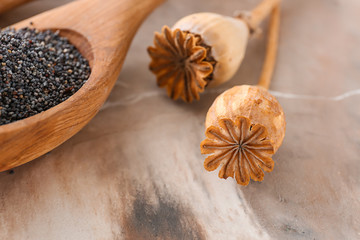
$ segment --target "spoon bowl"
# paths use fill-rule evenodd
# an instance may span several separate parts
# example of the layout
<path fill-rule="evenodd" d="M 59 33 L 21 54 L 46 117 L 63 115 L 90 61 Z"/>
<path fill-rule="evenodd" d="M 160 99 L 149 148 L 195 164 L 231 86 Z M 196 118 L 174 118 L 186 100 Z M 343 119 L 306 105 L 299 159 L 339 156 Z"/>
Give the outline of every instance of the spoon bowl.
<path fill-rule="evenodd" d="M 8 170 L 32 160 L 50 151 L 74 135 L 94 117 L 107 98 L 118 77 L 124 60 L 132 39 L 141 23 L 149 13 L 164 0 L 79 0 L 20 22 L 12 26 L 17 29 L 25 27 L 35 28 L 39 30 L 51 29 L 60 31 L 60 35 L 67 37 L 72 44 L 77 47 L 80 52 L 89 62 L 91 69 L 91 75 L 85 84 L 73 95 L 67 100 L 48 110 L 28 118 L 8 124 L 0 126 L 0 171 Z"/>

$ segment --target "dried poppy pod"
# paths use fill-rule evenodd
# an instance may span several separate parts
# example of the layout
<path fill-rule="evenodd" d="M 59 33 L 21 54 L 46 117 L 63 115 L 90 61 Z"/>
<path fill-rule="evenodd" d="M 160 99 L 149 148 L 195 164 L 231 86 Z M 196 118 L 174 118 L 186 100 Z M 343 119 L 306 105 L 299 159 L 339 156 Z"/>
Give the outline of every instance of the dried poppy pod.
<path fill-rule="evenodd" d="M 275 5 L 279 3 L 279 0 L 264 0 L 260 5 L 251 12 L 250 18 L 238 17 L 235 18 L 213 13 L 198 13 L 187 16 L 175 23 L 171 30 L 168 26 L 164 26 L 161 33 L 156 33 L 154 40 L 154 47 L 149 47 L 148 52 L 152 60 L 150 64 L 150 69 L 157 77 L 157 83 L 159 87 L 165 87 L 169 96 L 175 100 L 180 97 L 186 102 L 191 102 L 200 98 L 200 93 L 204 91 L 206 86 L 216 86 L 230 80 L 236 72 L 240 65 L 244 57 L 250 32 L 254 30 L 259 24 L 268 14 Z"/>
<path fill-rule="evenodd" d="M 263 170 L 269 172 L 273 170 L 274 162 L 271 157 L 279 148 L 285 135 L 285 129 L 286 125 L 284 113 L 278 101 L 264 87 L 243 85 L 233 87 L 218 96 L 208 111 L 206 118 L 206 134 L 207 138 L 201 144 L 201 150 L 202 154 L 212 154 L 205 159 L 204 166 L 206 170 L 212 171 L 221 166 L 222 166 L 218 177 L 223 178 L 234 177 L 239 184 L 243 185 L 247 185 L 251 178 L 256 181 L 262 181 L 264 177 Z"/>
<path fill-rule="evenodd" d="M 263 66 L 262 72 L 259 79 L 258 86 L 247 86 L 249 85 L 236 86 L 226 91 L 218 96 L 208 111 L 205 124 L 206 128 L 206 138 L 200 145 L 202 154 L 212 154 L 204 160 L 204 166 L 206 170 L 212 171 L 221 166 L 219 173 L 220 178 L 234 177 L 240 185 L 247 185 L 251 179 L 258 181 L 262 181 L 264 177 L 264 171 L 269 172 L 273 170 L 274 164 L 272 156 L 278 149 L 282 143 L 285 133 L 285 127 L 286 125 L 284 113 L 279 103 L 267 90 L 270 84 L 274 69 L 278 43 L 280 16 L 280 3 L 272 9 L 271 18 L 269 22 L 269 30 L 265 60 Z"/>
<path fill-rule="evenodd" d="M 249 35 L 249 28 L 246 22 L 239 18 L 229 17 L 213 13 L 197 13 L 185 17 L 179 20 L 171 29 L 177 29 L 199 35 L 201 37 L 205 44 L 211 47 L 211 55 L 216 62 L 212 73 L 212 77 L 207 84 L 210 86 L 216 86 L 229 80 L 235 74 L 241 63 L 244 57 Z"/>

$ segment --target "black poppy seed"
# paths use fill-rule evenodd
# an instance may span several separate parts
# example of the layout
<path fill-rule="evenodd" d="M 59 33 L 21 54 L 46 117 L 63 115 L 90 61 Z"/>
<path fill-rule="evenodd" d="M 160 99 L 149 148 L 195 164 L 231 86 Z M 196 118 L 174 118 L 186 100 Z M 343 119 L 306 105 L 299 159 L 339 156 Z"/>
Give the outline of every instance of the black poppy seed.
<path fill-rule="evenodd" d="M 66 38 L 60 37 L 59 32 L 45 31 L 41 32 L 34 29 L 25 28 L 18 30 L 8 28 L 0 31 L 0 125 L 6 124 L 32 116 L 55 106 L 64 101 L 80 89 L 89 77 L 91 70 L 88 62 Z"/>

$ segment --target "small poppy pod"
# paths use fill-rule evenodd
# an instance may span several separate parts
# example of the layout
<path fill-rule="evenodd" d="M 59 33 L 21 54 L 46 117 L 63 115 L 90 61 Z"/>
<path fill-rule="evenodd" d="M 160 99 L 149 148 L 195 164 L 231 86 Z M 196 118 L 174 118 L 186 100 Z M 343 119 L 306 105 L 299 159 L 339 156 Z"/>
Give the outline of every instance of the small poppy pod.
<path fill-rule="evenodd" d="M 200 93 L 204 91 L 206 86 L 216 86 L 227 81 L 233 77 L 240 65 L 244 57 L 249 35 L 249 27 L 242 19 L 223 16 L 219 14 L 211 13 L 197 13 L 185 17 L 179 20 L 171 29 L 166 26 L 162 28 L 162 33 L 156 33 L 154 40 L 154 47 L 149 47 L 148 52 L 152 60 L 150 64 L 150 69 L 157 77 L 158 86 L 166 88 L 169 96 L 173 99 L 181 98 L 186 102 L 191 102 L 200 98 Z"/>
<path fill-rule="evenodd" d="M 233 87 L 218 96 L 208 111 L 206 118 L 206 134 L 207 138 L 201 143 L 201 152 L 204 154 L 212 154 L 205 159 L 204 166 L 206 170 L 212 171 L 221 166 L 219 174 L 220 178 L 234 177 L 239 184 L 246 185 L 250 182 L 250 178 L 256 181 L 262 181 L 264 177 L 263 171 L 269 172 L 273 170 L 274 164 L 272 157 L 281 145 L 285 135 L 286 124 L 283 109 L 275 98 L 264 87 L 243 85 Z"/>

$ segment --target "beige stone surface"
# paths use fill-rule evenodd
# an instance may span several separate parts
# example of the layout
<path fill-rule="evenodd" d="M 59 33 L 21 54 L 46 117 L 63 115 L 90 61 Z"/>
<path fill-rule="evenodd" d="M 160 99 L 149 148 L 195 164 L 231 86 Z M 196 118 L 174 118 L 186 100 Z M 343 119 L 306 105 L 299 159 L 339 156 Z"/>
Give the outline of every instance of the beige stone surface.
<path fill-rule="evenodd" d="M 149 58 L 146 53 L 146 46 L 152 44 L 153 31 L 159 31 L 164 24 L 171 25 L 184 15 L 201 11 L 210 11 L 230 15 L 237 9 L 250 9 L 259 1 L 243 0 L 210 1 L 206 0 L 168 1 L 151 15 L 143 25 L 135 38 L 118 81 L 110 97 L 97 116 L 79 133 L 60 147 L 40 158 L 15 169 L 13 175 L 8 172 L 0 173 L 0 239 L 211 239 L 360 239 L 360 29 L 360 2 L 356 0 L 284 0 L 278 61 L 271 89 L 283 107 L 287 121 L 287 131 L 283 144 L 274 156 L 275 166 L 274 171 L 266 174 L 263 183 L 252 182 L 246 187 L 238 186 L 233 179 L 219 180 L 216 172 L 208 173 L 203 168 L 204 157 L 200 155 L 199 144 L 204 138 L 204 121 L 207 110 L 216 96 L 226 89 L 237 84 L 256 84 L 265 50 L 263 37 L 251 40 L 243 64 L 234 78 L 224 85 L 206 92 L 199 101 L 190 105 L 169 100 L 163 90 L 156 87 L 155 78 L 147 69 Z M 4 26 L 67 2 L 63 0 L 41 0 L 0 16 L 0 25 Z"/>

